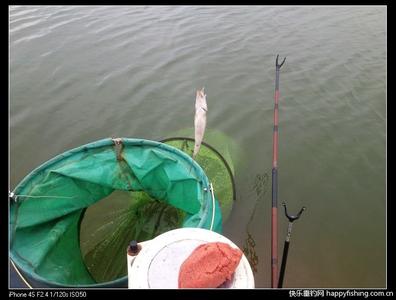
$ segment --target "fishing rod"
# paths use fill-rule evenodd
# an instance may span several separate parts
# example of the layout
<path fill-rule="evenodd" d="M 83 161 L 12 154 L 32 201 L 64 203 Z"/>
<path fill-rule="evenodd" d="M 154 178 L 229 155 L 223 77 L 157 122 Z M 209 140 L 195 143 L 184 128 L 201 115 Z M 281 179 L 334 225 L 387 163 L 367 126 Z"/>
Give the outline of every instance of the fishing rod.
<path fill-rule="evenodd" d="M 289 221 L 286 239 L 284 245 L 283 254 L 280 273 L 278 282 L 278 247 L 277 243 L 278 239 L 277 234 L 277 217 L 278 183 L 278 124 L 279 120 L 278 116 L 279 96 L 279 77 L 280 69 L 286 60 L 286 56 L 280 64 L 278 62 L 279 55 L 276 56 L 276 68 L 275 91 L 274 119 L 273 138 L 273 153 L 272 176 L 272 203 L 271 226 L 271 287 L 273 288 L 277 287 L 282 288 L 286 265 L 291 235 L 293 222 L 298 219 L 306 208 L 304 206 L 296 216 L 289 215 L 287 211 L 286 205 L 283 201 L 283 205 L 285 210 L 285 214 Z"/>
<path fill-rule="evenodd" d="M 286 205 L 283 201 L 282 205 L 284 206 L 285 214 L 289 221 L 288 226 L 287 234 L 284 245 L 283 254 L 280 272 L 279 279 L 278 288 L 282 288 L 287 259 L 292 229 L 293 222 L 300 218 L 302 212 L 307 208 L 303 207 L 302 208 L 297 215 L 290 215 L 288 214 Z"/>
<path fill-rule="evenodd" d="M 277 164 L 278 156 L 278 114 L 279 92 L 279 77 L 280 69 L 285 62 L 286 56 L 280 65 L 278 62 L 279 55 L 277 55 L 276 60 L 276 73 L 275 88 L 274 103 L 275 101 L 274 110 L 274 116 L 273 139 L 273 150 L 272 173 L 272 199 L 271 222 L 271 287 L 274 288 L 278 286 L 277 282 L 278 278 L 278 271 L 277 238 L 277 200 L 278 184 L 277 180 L 278 174 L 278 168 Z"/>

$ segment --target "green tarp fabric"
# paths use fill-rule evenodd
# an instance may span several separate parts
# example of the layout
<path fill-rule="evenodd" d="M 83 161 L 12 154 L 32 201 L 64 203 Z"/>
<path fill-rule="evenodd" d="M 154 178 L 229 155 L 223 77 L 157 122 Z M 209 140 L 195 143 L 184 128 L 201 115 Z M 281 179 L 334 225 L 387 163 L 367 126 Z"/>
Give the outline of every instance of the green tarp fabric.
<path fill-rule="evenodd" d="M 143 191 L 152 198 L 164 202 L 185 212 L 182 227 L 197 227 L 210 229 L 214 212 L 213 230 L 221 232 L 222 217 L 218 201 L 215 199 L 215 209 L 213 213 L 212 200 L 208 179 L 201 167 L 187 155 L 178 149 L 162 143 L 147 140 L 123 138 L 121 145 L 116 145 L 113 139 L 106 139 L 91 143 L 66 152 L 45 163 L 29 174 L 15 189 L 16 201 L 10 204 L 10 257 L 22 271 L 33 279 L 55 286 L 107 286 L 121 282 L 125 282 L 126 278 L 99 284 L 90 275 L 81 256 L 79 236 L 79 225 L 83 211 L 100 200 L 108 196 L 114 191 Z"/>

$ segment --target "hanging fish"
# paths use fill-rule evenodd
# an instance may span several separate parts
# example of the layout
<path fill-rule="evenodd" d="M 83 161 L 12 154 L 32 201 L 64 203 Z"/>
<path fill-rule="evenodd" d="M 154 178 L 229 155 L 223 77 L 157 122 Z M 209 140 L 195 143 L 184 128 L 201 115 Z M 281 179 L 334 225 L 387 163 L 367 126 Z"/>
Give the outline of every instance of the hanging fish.
<path fill-rule="evenodd" d="M 206 95 L 204 92 L 204 88 L 200 89 L 202 90 L 197 90 L 196 94 L 195 113 L 194 125 L 195 127 L 195 142 L 193 154 L 193 158 L 194 160 L 199 151 L 203 139 L 206 126 L 206 116 L 207 110 Z"/>

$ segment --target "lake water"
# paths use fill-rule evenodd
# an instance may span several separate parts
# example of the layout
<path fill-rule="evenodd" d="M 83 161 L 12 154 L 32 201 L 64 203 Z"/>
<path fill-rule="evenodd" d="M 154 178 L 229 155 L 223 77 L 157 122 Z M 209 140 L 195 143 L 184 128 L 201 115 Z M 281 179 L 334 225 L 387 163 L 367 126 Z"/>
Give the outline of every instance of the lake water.
<path fill-rule="evenodd" d="M 241 147 L 240 162 L 235 169 L 237 198 L 230 216 L 224 225 L 224 234 L 242 248 L 249 242 L 252 253 L 256 255 L 256 287 L 270 288 L 270 225 L 273 104 L 276 53 L 288 57 L 280 75 L 279 134 L 279 205 L 286 200 L 290 212 L 297 212 L 303 205 L 308 208 L 294 225 L 289 254 L 284 287 L 386 287 L 386 80 L 387 12 L 385 6 L 357 7 L 257 6 L 11 6 L 9 10 L 10 58 L 10 190 L 33 169 L 45 161 L 69 149 L 106 137 L 133 137 L 156 140 L 173 136 L 175 132 L 193 127 L 195 90 L 204 86 L 207 94 L 208 110 L 207 128 L 224 134 Z M 287 227 L 287 220 L 279 209 L 279 260 Z"/>

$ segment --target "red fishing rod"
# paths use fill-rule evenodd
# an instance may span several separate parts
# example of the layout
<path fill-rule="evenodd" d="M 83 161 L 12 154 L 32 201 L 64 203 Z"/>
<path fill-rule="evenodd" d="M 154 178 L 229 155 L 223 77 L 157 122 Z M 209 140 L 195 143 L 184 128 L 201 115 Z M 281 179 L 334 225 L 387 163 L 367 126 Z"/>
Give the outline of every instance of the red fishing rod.
<path fill-rule="evenodd" d="M 278 287 L 278 247 L 277 242 L 278 238 L 277 235 L 277 216 L 278 180 L 277 182 L 278 176 L 278 114 L 279 92 L 279 77 L 280 69 L 285 62 L 286 56 L 280 65 L 278 62 L 279 55 L 277 55 L 276 60 L 276 70 L 275 91 L 274 100 L 275 98 L 274 113 L 273 143 L 273 151 L 272 174 L 272 200 L 271 223 L 271 287 L 274 288 Z"/>
<path fill-rule="evenodd" d="M 286 60 L 286 56 L 280 65 L 278 62 L 279 55 L 276 56 L 276 70 L 275 93 L 274 117 L 273 140 L 273 154 L 272 177 L 272 201 L 271 228 L 272 232 L 271 237 L 271 288 L 282 288 L 286 265 L 290 241 L 293 222 L 298 219 L 306 208 L 304 206 L 296 216 L 288 214 L 286 204 L 282 203 L 285 209 L 285 214 L 289 221 L 286 239 L 284 244 L 283 255 L 279 279 L 278 282 L 278 249 L 277 244 L 278 240 L 277 233 L 277 213 L 278 191 L 278 126 L 279 86 L 279 77 L 280 69 Z"/>

